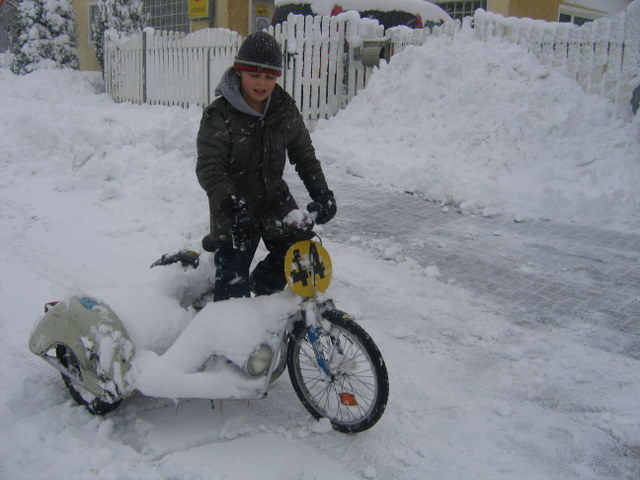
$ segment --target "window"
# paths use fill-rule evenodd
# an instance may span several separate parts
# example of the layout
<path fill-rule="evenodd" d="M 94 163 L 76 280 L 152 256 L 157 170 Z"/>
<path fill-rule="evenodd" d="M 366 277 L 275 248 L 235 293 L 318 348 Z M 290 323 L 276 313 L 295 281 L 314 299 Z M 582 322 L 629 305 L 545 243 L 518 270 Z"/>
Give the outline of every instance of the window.
<path fill-rule="evenodd" d="M 593 11 L 561 4 L 559 7 L 558 21 L 564 23 L 573 23 L 579 26 L 602 17 L 604 14 L 597 11 Z"/>
<path fill-rule="evenodd" d="M 188 4 L 188 0 L 144 0 L 143 9 L 144 13 L 148 16 L 148 25 L 157 29 L 189 33 L 190 27 Z"/>
<path fill-rule="evenodd" d="M 474 0 L 470 1 L 458 0 L 452 1 L 432 1 L 448 13 L 453 19 L 461 19 L 468 16 L 473 16 L 475 12 L 478 8 L 487 9 L 487 0 Z"/>
<path fill-rule="evenodd" d="M 97 2 L 89 2 L 87 5 L 88 13 L 87 17 L 88 23 L 88 43 L 91 47 L 95 42 L 95 36 L 94 23 L 99 13 Z"/>

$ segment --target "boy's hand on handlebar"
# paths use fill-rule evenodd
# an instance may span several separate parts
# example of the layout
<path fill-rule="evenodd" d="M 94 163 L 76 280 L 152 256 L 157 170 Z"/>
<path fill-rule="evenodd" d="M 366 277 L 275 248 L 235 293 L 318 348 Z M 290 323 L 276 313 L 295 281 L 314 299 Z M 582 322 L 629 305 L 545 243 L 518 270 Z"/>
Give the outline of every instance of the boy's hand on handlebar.
<path fill-rule="evenodd" d="M 315 223 L 312 217 L 307 211 L 296 209 L 290 212 L 281 220 L 267 220 L 262 223 L 262 234 L 263 238 L 273 239 L 291 237 L 296 237 L 301 233 L 308 232 L 312 232 Z"/>
<path fill-rule="evenodd" d="M 237 213 L 231 220 L 231 234 L 234 248 L 241 250 L 245 250 L 249 244 L 259 236 L 261 231 L 259 223 L 253 215 L 246 210 L 244 210 Z"/>
<path fill-rule="evenodd" d="M 221 210 L 229 217 L 231 234 L 234 248 L 241 250 L 245 250 L 254 239 L 260 235 L 261 228 L 257 220 L 248 210 L 245 201 L 241 198 L 233 194 L 224 199 L 221 205 Z"/>
<path fill-rule="evenodd" d="M 259 220 L 248 210 L 246 203 L 242 198 L 233 194 L 224 199 L 221 205 L 221 211 L 229 218 L 231 239 L 235 249 L 244 250 L 253 242 L 260 237 L 271 238 L 280 238 L 300 232 L 312 232 L 315 223 L 322 224 L 327 222 L 335 216 L 337 207 L 333 192 L 325 189 L 312 193 L 311 197 L 314 201 L 307 204 L 307 211 L 299 210 L 293 210 L 281 221 Z"/>
<path fill-rule="evenodd" d="M 324 224 L 331 220 L 335 215 L 337 211 L 337 204 L 332 190 L 323 190 L 312 193 L 311 197 L 314 201 L 307 204 L 307 209 L 311 214 L 315 214 L 315 222 L 319 224 Z"/>
<path fill-rule="evenodd" d="M 294 230 L 305 231 L 311 231 L 315 224 L 314 217 L 307 211 L 297 209 L 292 211 L 282 220 L 283 224 L 290 228 Z"/>

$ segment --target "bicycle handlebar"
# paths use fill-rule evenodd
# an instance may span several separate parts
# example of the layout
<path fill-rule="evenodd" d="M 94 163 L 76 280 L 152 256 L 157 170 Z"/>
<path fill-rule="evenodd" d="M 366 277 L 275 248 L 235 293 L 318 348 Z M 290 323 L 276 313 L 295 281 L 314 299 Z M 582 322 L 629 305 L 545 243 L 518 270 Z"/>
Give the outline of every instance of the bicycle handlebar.
<path fill-rule="evenodd" d="M 303 215 L 294 217 L 290 214 L 282 220 L 269 220 L 261 222 L 261 228 L 260 228 L 262 237 L 268 239 L 276 239 L 294 235 L 309 233 L 313 233 L 313 229 L 315 225 L 313 218 L 305 211 L 301 211 Z"/>
<path fill-rule="evenodd" d="M 287 237 L 305 236 L 309 239 L 316 235 L 313 231 L 315 224 L 313 215 L 306 211 L 302 210 L 293 210 L 283 220 L 269 219 L 265 219 L 260 222 L 260 231 L 259 235 L 263 238 L 269 240 L 274 240 Z M 205 251 L 211 252 L 215 252 L 215 241 L 210 235 L 206 235 L 202 241 L 202 246 Z M 236 246 L 234 243 L 234 247 L 244 251 L 243 245 Z"/>

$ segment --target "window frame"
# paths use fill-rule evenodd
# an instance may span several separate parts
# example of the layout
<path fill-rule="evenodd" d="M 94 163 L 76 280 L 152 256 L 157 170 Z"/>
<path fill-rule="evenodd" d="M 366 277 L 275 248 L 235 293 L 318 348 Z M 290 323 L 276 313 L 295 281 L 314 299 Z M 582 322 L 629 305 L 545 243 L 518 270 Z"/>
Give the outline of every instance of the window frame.
<path fill-rule="evenodd" d="M 94 19 L 98 16 L 99 12 L 98 1 L 88 1 L 87 4 L 87 40 L 88 46 L 95 46 L 95 33 L 93 25 Z"/>
<path fill-rule="evenodd" d="M 577 25 L 581 25 L 588 21 L 594 21 L 605 16 L 607 13 L 594 10 L 587 9 L 561 3 L 558 7 L 558 12 L 557 21 L 563 23 L 571 23 Z M 561 16 L 563 15 L 570 17 L 571 21 L 569 22 L 561 22 Z M 578 18 L 585 21 L 576 24 L 576 18 Z"/>
<path fill-rule="evenodd" d="M 432 0 L 432 2 L 444 10 L 454 19 L 462 19 L 468 16 L 473 16 L 475 12 L 478 8 L 483 8 L 486 12 L 487 8 L 488 0 L 459 0 L 437 1 Z"/>
<path fill-rule="evenodd" d="M 190 33 L 191 23 L 189 16 L 189 5 L 187 0 L 145 0 L 143 3 L 143 11 L 147 18 L 148 25 L 158 30 L 164 30 L 187 33 Z"/>

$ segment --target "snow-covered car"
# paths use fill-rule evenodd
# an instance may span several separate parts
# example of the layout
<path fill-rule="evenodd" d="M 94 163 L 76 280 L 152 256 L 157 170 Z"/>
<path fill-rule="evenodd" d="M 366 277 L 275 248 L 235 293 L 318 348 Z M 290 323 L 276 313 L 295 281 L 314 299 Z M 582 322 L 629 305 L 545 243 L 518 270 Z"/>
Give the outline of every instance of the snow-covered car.
<path fill-rule="evenodd" d="M 272 26 L 285 21 L 290 13 L 301 15 L 313 15 L 334 16 L 347 11 L 357 11 L 362 18 L 369 18 L 377 20 L 386 29 L 402 25 L 412 28 L 431 28 L 453 19 L 442 9 L 433 3 L 423 0 L 395 0 L 391 2 L 384 0 L 335 0 L 335 2 L 328 2 L 324 0 L 316 0 L 292 2 L 291 0 L 276 0 L 274 13 L 272 19 Z"/>

